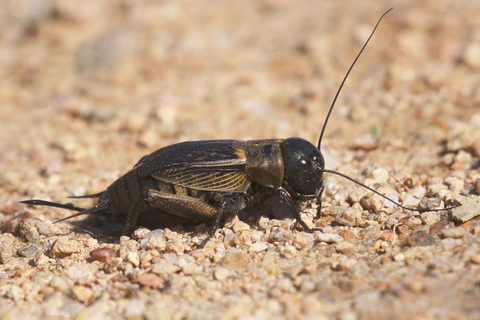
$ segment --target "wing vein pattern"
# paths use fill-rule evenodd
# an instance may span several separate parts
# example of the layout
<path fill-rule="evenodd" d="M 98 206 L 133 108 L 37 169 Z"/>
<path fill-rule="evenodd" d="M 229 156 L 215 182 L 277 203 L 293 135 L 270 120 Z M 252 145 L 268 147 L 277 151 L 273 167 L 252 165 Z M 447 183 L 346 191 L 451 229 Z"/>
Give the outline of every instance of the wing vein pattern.
<path fill-rule="evenodd" d="M 138 171 L 141 178 L 150 176 L 161 181 L 188 188 L 207 191 L 228 192 L 244 192 L 250 183 L 246 178 L 245 169 L 246 162 L 245 149 L 245 142 L 236 140 L 212 140 L 210 141 L 204 141 L 186 142 L 173 145 L 160 149 L 145 157 L 140 160 L 135 167 Z"/>

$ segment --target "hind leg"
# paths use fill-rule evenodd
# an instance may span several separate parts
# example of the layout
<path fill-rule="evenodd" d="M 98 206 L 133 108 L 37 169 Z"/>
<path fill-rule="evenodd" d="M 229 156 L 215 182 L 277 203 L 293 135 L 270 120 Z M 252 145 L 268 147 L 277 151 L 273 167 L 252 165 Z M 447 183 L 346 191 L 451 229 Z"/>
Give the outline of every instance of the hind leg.
<path fill-rule="evenodd" d="M 136 202 L 132 202 L 127 217 L 126 223 L 122 232 L 122 235 L 125 235 L 130 236 L 133 232 L 137 223 L 140 212 L 137 207 L 137 203 Z"/>
<path fill-rule="evenodd" d="M 208 239 L 213 236 L 215 232 L 219 227 L 221 219 L 225 214 L 234 215 L 238 213 L 245 204 L 246 199 L 244 194 L 229 194 L 214 200 L 220 204 L 216 206 L 210 204 L 201 199 L 179 194 L 173 194 L 156 190 L 150 190 L 148 202 L 151 209 L 157 209 L 179 217 L 189 219 L 193 221 L 212 221 L 209 231 L 209 236 L 201 243 L 200 248 L 204 246 Z M 158 218 L 163 219 L 160 215 Z"/>

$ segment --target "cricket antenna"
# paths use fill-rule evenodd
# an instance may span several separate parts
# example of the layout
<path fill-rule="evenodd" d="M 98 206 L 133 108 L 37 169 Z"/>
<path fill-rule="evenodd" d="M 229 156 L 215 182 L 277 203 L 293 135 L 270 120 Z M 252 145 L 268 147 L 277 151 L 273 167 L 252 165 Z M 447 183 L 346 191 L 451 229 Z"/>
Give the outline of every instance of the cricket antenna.
<path fill-rule="evenodd" d="M 326 118 L 324 122 L 322 130 L 319 139 L 317 148 L 320 150 L 321 146 L 321 144 L 325 129 L 332 111 L 345 82 L 354 66 L 364 50 L 372 37 L 381 21 L 385 15 L 393 9 L 394 8 L 391 8 L 383 14 L 379 19 L 370 35 L 363 46 L 351 65 L 343 79 L 336 93 Z"/>
<path fill-rule="evenodd" d="M 409 211 L 417 211 L 421 212 L 426 211 L 443 211 L 451 209 L 453 209 L 460 206 L 460 205 L 448 207 L 440 209 L 427 209 L 415 208 L 411 208 L 404 206 L 384 195 L 372 188 L 351 178 L 346 175 L 336 171 L 327 169 L 323 169 L 322 171 L 326 173 L 329 173 L 337 175 L 342 177 L 361 186 L 374 193 L 391 202 L 397 206 Z"/>

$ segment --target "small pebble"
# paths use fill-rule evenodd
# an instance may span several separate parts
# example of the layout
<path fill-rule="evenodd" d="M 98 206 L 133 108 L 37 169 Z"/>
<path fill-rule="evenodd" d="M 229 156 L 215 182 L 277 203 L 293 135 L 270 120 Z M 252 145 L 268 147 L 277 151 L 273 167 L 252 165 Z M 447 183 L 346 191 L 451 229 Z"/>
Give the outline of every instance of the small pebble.
<path fill-rule="evenodd" d="M 442 229 L 442 235 L 446 238 L 453 238 L 455 239 L 462 238 L 466 233 L 465 229 L 460 226 L 461 227 L 446 228 Z"/>
<path fill-rule="evenodd" d="M 421 213 L 421 218 L 423 223 L 428 225 L 432 225 L 439 222 L 441 218 L 439 212 L 432 211 L 429 211 Z"/>
<path fill-rule="evenodd" d="M 464 164 L 469 164 L 472 160 L 472 155 L 464 150 L 459 150 L 456 156 L 455 157 L 455 161 L 462 164 L 461 168 L 469 168 Z M 452 167 L 453 169 L 453 164 Z"/>
<path fill-rule="evenodd" d="M 381 225 L 379 224 L 374 224 L 363 229 L 361 232 L 363 239 L 376 236 L 380 233 L 381 229 Z"/>
<path fill-rule="evenodd" d="M 347 249 L 349 248 L 353 248 L 353 244 L 352 243 L 347 241 L 344 241 L 335 245 L 335 250 L 336 248 L 337 252 L 341 253 Z"/>
<path fill-rule="evenodd" d="M 408 195 L 405 199 L 403 203 L 404 206 L 415 207 L 419 204 L 421 200 L 414 196 Z"/>
<path fill-rule="evenodd" d="M 129 241 L 130 239 L 130 237 L 126 236 L 124 236 L 122 235 L 119 240 L 120 245 L 122 245 Z"/>
<path fill-rule="evenodd" d="M 32 275 L 31 280 L 43 287 L 48 285 L 51 281 L 53 277 L 53 274 L 45 271 L 37 271 Z"/>
<path fill-rule="evenodd" d="M 83 304 L 88 304 L 92 301 L 93 293 L 91 289 L 84 286 L 80 286 L 79 285 L 72 287 L 72 292 L 75 298 L 81 302 L 85 303 Z"/>
<path fill-rule="evenodd" d="M 149 235 L 151 231 L 149 229 L 145 228 L 137 228 L 132 235 L 132 239 L 137 240 L 141 240 L 145 238 L 147 234 L 148 235 Z"/>
<path fill-rule="evenodd" d="M 476 254 L 471 257 L 471 261 L 476 264 L 480 264 L 480 254 Z"/>
<path fill-rule="evenodd" d="M 50 282 L 50 286 L 56 290 L 56 291 L 63 292 L 67 290 L 69 286 L 66 280 L 59 276 L 53 276 Z"/>
<path fill-rule="evenodd" d="M 416 185 L 413 189 L 412 192 L 412 194 L 415 198 L 420 199 L 424 198 L 426 194 L 426 188 L 420 185 Z"/>
<path fill-rule="evenodd" d="M 382 234 L 382 239 L 383 241 L 387 241 L 391 242 L 394 241 L 395 237 L 395 236 L 394 232 L 387 230 Z"/>
<path fill-rule="evenodd" d="M 397 204 L 399 201 L 399 196 L 395 194 L 389 193 L 385 193 L 384 195 L 389 199 L 395 201 Z M 385 207 L 390 208 L 395 208 L 397 206 L 394 202 L 387 200 L 385 202 Z"/>
<path fill-rule="evenodd" d="M 174 274 L 182 269 L 176 265 L 173 264 L 164 259 L 161 259 L 161 260 L 152 264 L 151 268 L 151 272 L 155 273 L 163 278 L 168 278 L 170 274 Z"/>
<path fill-rule="evenodd" d="M 55 243 L 51 251 L 50 252 L 50 257 L 55 258 L 62 258 L 81 251 L 81 245 L 78 241 L 70 239 L 69 237 L 65 236 L 60 236 Z"/>
<path fill-rule="evenodd" d="M 474 223 L 473 229 L 473 233 L 476 235 L 480 234 L 480 223 L 476 223 L 475 225 Z"/>
<path fill-rule="evenodd" d="M 44 252 L 38 251 L 34 258 L 34 264 L 37 266 L 43 265 L 49 262 L 49 258 L 44 254 L 42 253 Z"/>
<path fill-rule="evenodd" d="M 182 267 L 186 265 L 191 263 L 195 263 L 195 258 L 189 255 L 181 255 L 183 256 L 179 256 L 176 263 L 179 267 Z"/>
<path fill-rule="evenodd" d="M 377 240 L 377 242 L 376 240 L 372 247 L 375 250 L 377 250 L 382 248 L 382 242 L 385 242 L 381 240 Z"/>
<path fill-rule="evenodd" d="M 297 248 L 295 249 L 301 250 L 312 247 L 313 245 L 313 235 L 309 233 L 305 233 L 303 232 L 301 233 L 296 233 L 294 237 L 294 240 L 293 245 Z"/>
<path fill-rule="evenodd" d="M 330 244 L 334 243 L 337 244 L 344 241 L 344 238 L 341 236 L 337 234 L 323 233 L 318 231 L 314 233 L 315 239 L 316 241 L 329 243 Z"/>
<path fill-rule="evenodd" d="M 349 241 L 355 238 L 355 234 L 352 231 L 348 230 L 344 230 L 339 233 L 339 234 L 343 239 Z"/>
<path fill-rule="evenodd" d="M 380 183 L 384 183 L 388 181 L 389 175 L 388 171 L 386 169 L 382 168 L 375 168 L 371 173 L 373 180 L 374 180 Z"/>
<path fill-rule="evenodd" d="M 295 257 L 297 253 L 295 246 L 287 244 L 284 244 L 286 245 L 282 248 L 281 252 L 284 256 L 285 258 L 290 259 Z"/>
<path fill-rule="evenodd" d="M 268 245 L 266 243 L 260 242 L 256 242 L 251 245 L 248 250 L 253 253 L 258 253 L 264 251 L 268 249 Z"/>
<path fill-rule="evenodd" d="M 444 181 L 445 181 L 446 184 L 450 186 L 450 191 L 457 193 L 461 191 L 464 187 L 465 183 L 464 184 L 464 180 L 461 179 L 456 177 L 446 177 Z"/>
<path fill-rule="evenodd" d="M 434 197 L 437 196 L 440 190 L 446 190 L 447 188 L 446 186 L 441 183 L 437 183 L 435 184 L 429 184 L 427 187 L 427 189 L 426 196 L 430 197 Z M 432 208 L 425 208 L 428 209 L 434 209 Z M 426 202 L 429 199 L 425 199 Z"/>
<path fill-rule="evenodd" d="M 422 225 L 422 221 L 421 219 L 414 216 L 413 216 L 409 218 L 404 222 L 404 226 L 405 226 L 411 229 L 414 229 L 419 226 Z"/>
<path fill-rule="evenodd" d="M 285 242 L 291 239 L 292 237 L 292 232 L 290 231 L 284 230 L 286 229 L 275 227 L 277 228 L 273 228 L 269 235 L 268 241 L 272 243 L 277 242 Z"/>
<path fill-rule="evenodd" d="M 140 275 L 137 278 L 138 283 L 142 285 L 142 286 L 151 287 L 152 289 L 156 289 L 160 287 L 164 287 L 165 283 L 165 280 L 155 274 L 151 273 L 144 273 Z"/>
<path fill-rule="evenodd" d="M 459 207 L 453 209 L 452 212 L 453 217 L 459 221 L 464 222 L 465 222 L 474 218 L 480 215 L 480 197 L 475 197 L 477 198 L 466 200 L 468 201 Z"/>
<path fill-rule="evenodd" d="M 366 136 L 363 136 L 355 139 L 353 143 L 354 148 L 357 149 L 362 150 L 369 151 L 377 149 L 379 145 L 377 141 L 370 135 Z"/>
<path fill-rule="evenodd" d="M 362 187 L 358 187 L 358 188 L 353 189 L 353 191 L 349 193 L 349 200 L 352 202 L 360 202 L 362 198 L 363 198 L 367 195 L 367 191 L 366 189 Z"/>
<path fill-rule="evenodd" d="M 196 270 L 197 266 L 195 262 L 192 262 L 185 265 L 181 266 L 182 271 L 185 275 L 189 275 L 193 274 Z"/>
<path fill-rule="evenodd" d="M 242 221 L 237 221 L 232 227 L 233 232 L 237 233 L 242 231 L 246 231 L 250 230 L 250 226 Z"/>
<path fill-rule="evenodd" d="M 70 266 L 65 274 L 70 280 L 75 281 L 79 280 L 80 279 L 86 278 L 92 274 L 89 264 L 82 262 L 79 262 L 75 263 Z"/>
<path fill-rule="evenodd" d="M 37 225 L 39 223 L 43 223 L 42 221 L 37 218 L 35 218 L 21 217 L 21 212 L 23 211 L 19 211 L 20 224 L 19 225 L 18 231 L 22 237 L 26 239 L 28 241 L 33 241 L 38 239 L 40 235 Z M 15 219 L 17 214 L 16 214 L 9 220 L 13 220 Z M 16 227 L 16 225 L 13 226 Z"/>
<path fill-rule="evenodd" d="M 441 243 L 444 245 L 449 246 L 453 246 L 457 245 L 457 239 L 453 238 L 445 238 L 441 240 Z"/>
<path fill-rule="evenodd" d="M 375 194 L 367 198 L 363 198 L 360 203 L 365 210 L 372 210 L 376 213 L 377 213 L 383 208 L 385 203 L 385 199 Z"/>
<path fill-rule="evenodd" d="M 403 253 L 399 253 L 395 255 L 394 254 L 393 259 L 398 262 L 400 261 L 404 261 L 405 259 L 405 255 Z"/>
<path fill-rule="evenodd" d="M 227 269 L 222 267 L 217 267 L 215 270 L 214 275 L 217 280 L 222 281 L 223 281 L 230 276 L 231 272 Z"/>
<path fill-rule="evenodd" d="M 139 257 L 138 252 L 129 252 L 127 255 L 127 261 L 128 261 L 133 264 L 134 267 L 138 267 L 140 265 L 140 261 Z"/>
<path fill-rule="evenodd" d="M 141 243 L 141 248 L 143 249 L 156 250 L 160 252 L 162 252 L 166 250 L 167 241 L 163 235 L 163 234 L 158 234 L 160 235 L 152 235 L 147 238 L 142 240 Z"/>
<path fill-rule="evenodd" d="M 462 59 L 468 66 L 475 69 L 480 68 L 480 43 L 476 42 L 472 42 L 474 43 L 471 43 L 464 49 Z"/>
<path fill-rule="evenodd" d="M 114 250 L 110 248 L 100 248 L 93 250 L 90 252 L 90 256 L 92 260 L 96 261 L 105 262 L 109 256 L 114 258 L 118 256 Z"/>
<path fill-rule="evenodd" d="M 252 242 L 250 238 L 250 233 L 247 231 L 242 231 L 234 234 L 232 239 L 234 244 L 239 245 L 245 245 L 249 246 L 253 243 Z"/>
<path fill-rule="evenodd" d="M 44 247 L 44 244 L 40 241 L 34 241 L 28 243 L 24 246 L 22 247 L 18 250 L 18 254 L 26 258 L 32 258 L 36 256 Z"/>
<path fill-rule="evenodd" d="M 175 240 L 171 242 L 168 242 L 166 246 L 166 251 L 169 252 L 173 252 L 177 254 L 183 254 L 185 250 L 185 245 L 179 240 Z"/>
<path fill-rule="evenodd" d="M 340 214 L 336 216 L 336 221 L 341 224 L 344 225 L 352 227 L 357 226 L 362 222 L 362 212 L 356 208 L 350 207 L 344 211 Z"/>

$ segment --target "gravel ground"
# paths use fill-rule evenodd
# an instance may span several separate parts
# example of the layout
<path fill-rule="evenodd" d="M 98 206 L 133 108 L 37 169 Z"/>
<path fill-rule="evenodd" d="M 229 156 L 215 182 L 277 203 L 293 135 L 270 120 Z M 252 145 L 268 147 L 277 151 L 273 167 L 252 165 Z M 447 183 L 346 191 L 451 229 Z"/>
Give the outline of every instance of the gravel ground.
<path fill-rule="evenodd" d="M 4 0 L 0 2 L 0 217 L 0 319 L 283 319 L 479 319 L 480 269 L 479 168 L 480 158 L 480 3 L 475 1 L 362 1 L 360 7 L 356 1 L 106 1 Z M 338 176 L 326 175 L 321 218 L 314 219 L 315 203 L 306 205 L 301 216 L 309 226 L 324 229 L 310 234 L 299 230 L 283 204 L 264 212 L 250 211 L 229 219 L 202 250 L 195 247 L 205 238 L 206 225 L 176 225 L 163 229 L 138 228 L 131 238 L 94 237 L 80 230 L 110 231 L 111 221 L 80 217 L 54 225 L 50 223 L 72 213 L 68 210 L 20 205 L 17 201 L 34 198 L 66 203 L 68 196 L 100 192 L 128 170 L 144 155 L 175 142 L 210 139 L 251 139 L 299 137 L 316 142 L 328 108 L 342 78 L 379 17 L 392 5 L 395 9 L 387 15 L 348 80 L 333 113 L 322 145 L 328 168 L 347 174 L 403 203 L 424 208 L 424 213 L 402 210 Z M 459 209 L 440 211 L 427 210 L 460 204 Z M 78 206 L 92 206 L 91 200 L 74 200 Z"/>

